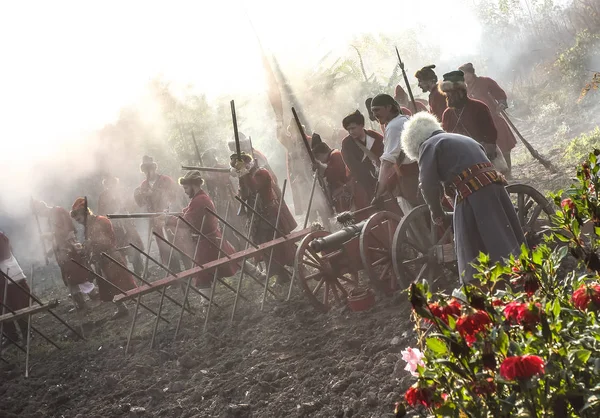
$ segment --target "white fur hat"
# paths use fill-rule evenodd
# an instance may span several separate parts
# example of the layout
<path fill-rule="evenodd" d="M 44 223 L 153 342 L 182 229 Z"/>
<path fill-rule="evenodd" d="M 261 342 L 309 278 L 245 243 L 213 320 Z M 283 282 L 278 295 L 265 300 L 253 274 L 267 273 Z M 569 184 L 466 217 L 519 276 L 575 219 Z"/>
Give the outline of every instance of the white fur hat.
<path fill-rule="evenodd" d="M 419 148 L 425 141 L 431 137 L 434 132 L 443 130 L 439 122 L 435 116 L 427 112 L 419 112 L 414 115 L 405 123 L 401 138 L 401 142 L 402 148 L 405 153 L 410 159 L 417 160 L 419 155 Z"/>

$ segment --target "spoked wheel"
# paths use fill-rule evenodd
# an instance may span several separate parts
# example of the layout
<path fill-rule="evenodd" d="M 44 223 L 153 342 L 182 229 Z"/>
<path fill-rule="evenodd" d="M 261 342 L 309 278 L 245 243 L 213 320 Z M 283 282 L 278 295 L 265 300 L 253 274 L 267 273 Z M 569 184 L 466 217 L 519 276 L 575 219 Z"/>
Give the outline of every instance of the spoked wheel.
<path fill-rule="evenodd" d="M 423 279 L 432 279 L 436 281 L 441 278 L 443 282 L 451 283 L 456 282 L 457 272 L 455 261 L 456 257 L 453 240 L 452 228 L 445 228 L 437 226 L 432 223 L 429 210 L 426 204 L 415 208 L 403 218 L 395 232 L 392 249 L 392 258 L 394 271 L 404 289 L 412 282 L 419 281 Z"/>
<path fill-rule="evenodd" d="M 350 291 L 359 287 L 358 279 L 348 277 L 338 270 L 333 268 L 330 262 L 330 258 L 340 255 L 339 251 L 325 254 L 314 251 L 309 245 L 313 240 L 330 235 L 330 232 L 324 231 L 315 231 L 307 235 L 301 242 L 297 250 L 295 260 L 295 267 L 299 285 L 301 286 L 303 293 L 314 307 L 323 312 L 329 311 L 333 305 L 338 305 L 345 304 Z"/>
<path fill-rule="evenodd" d="M 394 293 L 397 289 L 397 279 L 392 266 L 392 244 L 395 231 L 400 221 L 401 217 L 397 214 L 387 211 L 376 213 L 369 218 L 363 226 L 360 237 L 359 244 L 361 258 L 364 270 L 368 276 L 371 286 L 377 290 L 384 293 Z"/>
<path fill-rule="evenodd" d="M 551 217 L 555 212 L 554 205 L 537 190 L 529 185 L 521 184 L 512 184 L 505 187 L 510 196 L 516 211 L 528 245 L 531 248 L 542 243 L 544 239 L 544 235 L 547 233 L 546 228 L 551 225 Z"/>

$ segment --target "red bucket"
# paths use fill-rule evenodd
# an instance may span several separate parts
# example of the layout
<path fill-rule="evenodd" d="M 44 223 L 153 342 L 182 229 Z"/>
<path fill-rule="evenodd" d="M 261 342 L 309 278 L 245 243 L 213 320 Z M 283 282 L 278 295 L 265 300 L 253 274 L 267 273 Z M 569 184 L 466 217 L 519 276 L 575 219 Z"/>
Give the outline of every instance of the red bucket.
<path fill-rule="evenodd" d="M 375 302 L 375 298 L 373 292 L 369 289 L 355 289 L 350 292 L 348 299 L 348 304 L 351 310 L 355 312 L 364 311 L 369 309 L 374 306 Z"/>

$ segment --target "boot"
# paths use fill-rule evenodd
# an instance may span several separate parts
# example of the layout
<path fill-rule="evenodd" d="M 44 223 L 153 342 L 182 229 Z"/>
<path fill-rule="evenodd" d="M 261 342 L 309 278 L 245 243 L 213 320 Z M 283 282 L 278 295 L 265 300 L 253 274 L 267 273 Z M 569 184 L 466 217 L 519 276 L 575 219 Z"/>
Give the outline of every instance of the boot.
<path fill-rule="evenodd" d="M 75 310 L 79 311 L 83 311 L 87 309 L 87 306 L 83 297 L 83 294 L 79 292 L 75 293 L 72 293 L 71 296 L 73 301 L 75 305 L 74 309 L 70 310 L 70 312 L 74 311 Z"/>
<path fill-rule="evenodd" d="M 110 320 L 114 320 L 125 317 L 129 315 L 129 312 L 126 306 L 122 302 L 118 302 L 117 304 L 116 302 L 117 310 L 113 315 Z"/>

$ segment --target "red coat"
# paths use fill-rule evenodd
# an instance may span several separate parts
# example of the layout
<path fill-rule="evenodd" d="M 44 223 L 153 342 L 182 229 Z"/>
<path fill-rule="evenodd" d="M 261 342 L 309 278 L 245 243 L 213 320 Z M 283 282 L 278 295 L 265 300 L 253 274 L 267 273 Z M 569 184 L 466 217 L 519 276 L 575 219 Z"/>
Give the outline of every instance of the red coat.
<path fill-rule="evenodd" d="M 222 233 L 219 228 L 218 219 L 206 211 L 207 208 L 215 212 L 215 207 L 211 198 L 202 190 L 192 198 L 187 207 L 183 209 L 183 218 L 194 226 L 198 231 L 202 227 L 201 232 L 207 236 L 218 247 L 221 242 Z M 200 264 L 205 264 L 223 257 L 217 248 L 212 245 L 203 237 L 198 237 L 199 241 L 196 253 L 196 241 L 190 238 L 197 233 L 190 231 L 185 224 L 180 223 L 178 231 L 180 245 L 183 245 L 187 254 L 191 255 L 195 254 L 195 261 Z M 196 287 L 205 288 L 210 287 L 214 274 L 214 270 L 199 273 L 195 280 Z M 237 267 L 233 264 L 227 264 L 218 269 L 218 278 L 229 277 L 234 275 L 237 271 Z M 235 250 L 227 240 L 223 240 L 222 250 L 228 254 L 233 254 Z"/>
<path fill-rule="evenodd" d="M 84 283 L 89 280 L 89 273 L 79 266 L 71 261 L 72 258 L 84 265 L 88 264 L 80 252 L 74 249 L 76 230 L 69 212 L 64 208 L 56 206 L 50 209 L 49 222 L 53 237 L 52 244 L 57 263 L 59 266 L 64 283 L 68 286 L 72 286 Z"/>
<path fill-rule="evenodd" d="M 87 217 L 88 231 L 89 249 L 94 257 L 98 262 L 102 271 L 103 277 L 122 290 L 126 291 L 134 289 L 136 285 L 132 275 L 106 258 L 101 255 L 103 251 L 124 265 L 126 265 L 126 261 L 120 253 L 116 251 L 117 246 L 115 234 L 110 220 L 103 216 L 90 215 Z M 102 280 L 98 279 L 97 283 L 101 300 L 107 302 L 112 301 L 114 296 L 121 293 Z"/>
<path fill-rule="evenodd" d="M 342 146 L 341 153 L 353 179 L 354 187 L 355 204 L 358 209 L 369 205 L 375 191 L 377 180 L 376 168 L 374 164 L 363 152 L 352 137 L 348 136 L 342 140 Z M 380 133 L 370 130 L 365 130 L 366 134 L 373 139 L 370 149 L 377 158 L 380 158 L 384 151 L 383 137 Z"/>
<path fill-rule="evenodd" d="M 171 177 L 164 175 L 159 175 L 151 188 L 148 180 L 144 180 L 134 193 L 134 198 L 137 204 L 148 211 L 154 213 L 160 212 L 169 209 L 170 204 L 176 201 L 177 195 L 177 185 Z M 143 191 L 151 191 L 150 197 L 144 198 L 139 194 Z"/>
<path fill-rule="evenodd" d="M 487 77 L 476 77 L 473 83 L 467 85 L 467 89 L 469 97 L 484 102 L 489 108 L 497 130 L 497 142 L 498 146 L 502 151 L 506 152 L 515 147 L 517 141 L 513 133 L 506 122 L 500 114 L 497 103 L 498 102 L 507 100 L 507 96 L 503 89 L 492 79 Z"/>
<path fill-rule="evenodd" d="M 270 174 L 265 168 L 254 169 L 240 178 L 240 194 L 242 198 L 251 202 L 258 196 L 260 200 L 259 208 L 261 213 L 272 225 L 276 224 L 280 200 L 277 197 L 273 189 L 273 182 Z M 264 222 L 255 217 L 251 235 L 254 242 L 259 243 L 264 243 L 272 240 L 274 235 L 274 230 Z M 296 246 L 293 243 L 275 246 L 274 259 L 280 264 L 293 266 Z M 298 226 L 286 203 L 283 201 L 277 228 L 285 234 L 288 234 Z"/>
<path fill-rule="evenodd" d="M 117 241 L 117 247 L 124 247 L 132 243 L 142 248 L 144 247 L 143 242 L 135 227 L 133 220 L 129 219 L 120 219 L 116 220 L 111 220 Z M 98 208 L 97 213 L 104 216 L 110 214 L 123 213 L 125 206 L 123 203 L 123 198 L 119 190 L 111 189 L 106 189 L 99 195 L 98 202 Z"/>
<path fill-rule="evenodd" d="M 497 139 L 497 133 L 495 125 L 489 110 L 485 103 L 468 98 L 463 109 L 452 108 L 448 108 L 444 113 L 442 120 L 442 126 L 445 131 L 452 133 L 462 134 L 470 137 L 481 143 L 495 144 Z"/>
<path fill-rule="evenodd" d="M 439 121 L 442 121 L 443 114 L 447 107 L 446 97 L 439 91 L 437 83 L 431 91 L 429 95 L 429 102 L 430 112 L 437 117 Z"/>
<path fill-rule="evenodd" d="M 324 177 L 326 180 L 336 208 L 336 211 L 339 213 L 350 209 L 352 203 L 351 194 L 351 190 L 346 190 L 350 198 L 346 198 L 342 195 L 344 186 L 349 185 L 350 179 L 350 173 L 339 150 L 332 150 L 327 161 L 327 166 L 324 172 Z"/>

